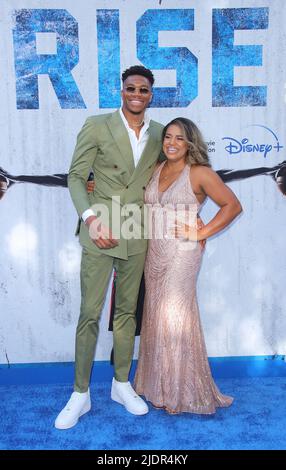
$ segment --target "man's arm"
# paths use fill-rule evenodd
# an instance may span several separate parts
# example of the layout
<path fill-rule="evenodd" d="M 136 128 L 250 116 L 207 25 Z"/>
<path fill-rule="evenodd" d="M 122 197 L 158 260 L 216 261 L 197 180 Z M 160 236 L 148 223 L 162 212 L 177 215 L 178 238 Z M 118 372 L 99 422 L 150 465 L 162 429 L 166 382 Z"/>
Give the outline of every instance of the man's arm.
<path fill-rule="evenodd" d="M 113 237 L 109 228 L 104 226 L 98 218 L 93 213 L 90 204 L 86 187 L 87 181 L 97 155 L 97 146 L 93 122 L 88 118 L 78 136 L 77 141 L 68 177 L 68 185 L 73 202 L 80 217 L 84 219 L 84 223 L 88 228 L 90 237 L 93 243 L 100 249 L 107 249 L 115 247 L 118 243 Z"/>
<path fill-rule="evenodd" d="M 78 134 L 76 146 L 74 152 L 73 157 L 68 176 L 68 187 L 75 207 L 80 217 L 86 210 L 90 208 L 90 204 L 86 188 L 86 184 L 90 171 L 93 166 L 94 161 L 97 155 L 97 146 L 93 123 L 90 117 L 88 118 L 85 123 L 79 134 Z"/>

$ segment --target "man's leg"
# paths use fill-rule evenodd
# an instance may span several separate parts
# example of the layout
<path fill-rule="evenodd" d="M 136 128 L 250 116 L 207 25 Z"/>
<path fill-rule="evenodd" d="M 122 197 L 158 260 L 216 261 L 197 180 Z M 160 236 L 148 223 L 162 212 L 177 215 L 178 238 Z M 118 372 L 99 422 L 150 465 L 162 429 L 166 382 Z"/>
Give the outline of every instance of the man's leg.
<path fill-rule="evenodd" d="M 76 333 L 76 346 L 75 365 L 76 369 L 74 390 L 81 393 L 88 391 L 91 370 L 94 358 L 95 349 L 98 335 L 98 325 L 108 286 L 113 267 L 113 258 L 104 254 L 91 252 L 83 248 L 82 254 L 81 271 L 81 310 Z"/>
<path fill-rule="evenodd" d="M 114 358 L 115 378 L 113 379 L 111 391 L 111 399 L 122 405 L 131 413 L 137 415 L 143 415 L 148 413 L 148 405 L 136 393 L 128 380 L 131 363 L 133 355 L 136 324 L 135 312 L 136 312 L 137 299 L 145 261 L 145 252 L 141 254 L 130 256 L 127 261 L 123 260 L 115 260 L 115 266 L 117 270 L 116 283 L 115 311 L 113 323 L 114 349 Z"/>
<path fill-rule="evenodd" d="M 133 256 L 129 256 L 128 260 L 115 259 L 115 266 L 117 271 L 116 282 L 115 314 L 113 322 L 114 354 L 115 379 L 120 382 L 127 382 L 133 355 L 135 335 L 136 325 L 136 307 L 140 284 L 143 272 L 146 253 L 145 252 Z"/>
<path fill-rule="evenodd" d="M 76 425 L 80 417 L 91 410 L 91 405 L 89 387 L 90 376 L 98 333 L 98 323 L 100 316 L 113 266 L 113 258 L 101 253 L 98 254 L 87 250 L 84 247 L 82 252 L 81 273 L 81 292 L 82 296 L 80 317 L 77 325 L 76 344 L 76 369 L 74 391 L 66 405 L 59 414 L 54 422 L 57 429 L 68 429 Z"/>

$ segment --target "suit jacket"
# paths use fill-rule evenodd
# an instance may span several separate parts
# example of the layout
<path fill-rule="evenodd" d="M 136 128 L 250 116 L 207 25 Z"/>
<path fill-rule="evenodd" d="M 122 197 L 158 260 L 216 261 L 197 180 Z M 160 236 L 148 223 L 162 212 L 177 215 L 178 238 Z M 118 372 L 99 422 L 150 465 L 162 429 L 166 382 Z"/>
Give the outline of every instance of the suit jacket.
<path fill-rule="evenodd" d="M 88 208 L 95 207 L 101 211 L 102 221 L 113 229 L 113 234 L 120 241 L 117 247 L 104 250 L 98 248 L 90 239 L 87 227 L 82 223 L 80 227 L 80 242 L 83 247 L 114 257 L 125 259 L 130 255 L 137 254 L 145 251 L 147 247 L 147 240 L 142 237 L 138 239 L 127 239 L 122 236 L 121 231 L 122 224 L 128 224 L 130 214 L 122 210 L 126 204 L 136 204 L 136 213 L 141 219 L 141 229 L 143 230 L 143 200 L 145 188 L 154 170 L 161 148 L 161 135 L 163 126 L 151 119 L 149 127 L 149 137 L 139 162 L 135 169 L 132 149 L 127 131 L 118 111 L 117 112 L 96 116 L 92 116 L 87 119 L 79 134 L 68 176 L 68 185 L 72 199 L 79 216 Z M 93 193 L 88 194 L 86 190 L 86 183 L 91 170 L 94 174 L 95 182 L 95 188 Z M 112 204 L 112 197 L 115 197 L 115 203 Z"/>

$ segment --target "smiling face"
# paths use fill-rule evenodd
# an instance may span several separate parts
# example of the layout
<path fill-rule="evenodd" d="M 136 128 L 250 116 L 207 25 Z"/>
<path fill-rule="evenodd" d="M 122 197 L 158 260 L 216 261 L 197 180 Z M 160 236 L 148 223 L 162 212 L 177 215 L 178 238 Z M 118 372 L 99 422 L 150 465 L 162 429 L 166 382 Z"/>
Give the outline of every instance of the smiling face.
<path fill-rule="evenodd" d="M 123 111 L 136 115 L 144 114 L 145 110 L 149 104 L 152 98 L 151 84 L 147 78 L 143 76 L 139 75 L 131 75 L 123 82 L 123 88 L 121 92 L 122 100 L 122 107 Z"/>
<path fill-rule="evenodd" d="M 168 160 L 176 162 L 182 160 L 186 160 L 187 155 L 189 146 L 186 140 L 182 130 L 178 125 L 170 125 L 167 129 L 164 137 L 163 144 L 163 149 L 164 153 Z"/>

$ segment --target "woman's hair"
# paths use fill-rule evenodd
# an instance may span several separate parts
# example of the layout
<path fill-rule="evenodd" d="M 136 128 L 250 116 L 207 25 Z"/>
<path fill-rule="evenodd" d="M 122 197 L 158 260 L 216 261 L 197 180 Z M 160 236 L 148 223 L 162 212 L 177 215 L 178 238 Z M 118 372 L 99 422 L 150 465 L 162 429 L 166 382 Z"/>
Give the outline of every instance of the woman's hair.
<path fill-rule="evenodd" d="M 177 125 L 181 129 L 183 136 L 189 147 L 187 157 L 187 163 L 190 165 L 199 164 L 197 165 L 211 166 L 208 155 L 208 151 L 207 146 L 203 139 L 202 135 L 195 123 L 188 119 L 183 117 L 179 117 L 174 119 L 165 126 L 162 133 L 162 142 L 163 142 L 168 129 L 172 125 Z"/>

